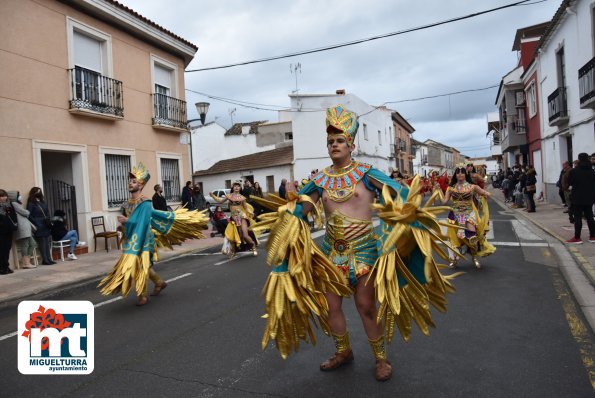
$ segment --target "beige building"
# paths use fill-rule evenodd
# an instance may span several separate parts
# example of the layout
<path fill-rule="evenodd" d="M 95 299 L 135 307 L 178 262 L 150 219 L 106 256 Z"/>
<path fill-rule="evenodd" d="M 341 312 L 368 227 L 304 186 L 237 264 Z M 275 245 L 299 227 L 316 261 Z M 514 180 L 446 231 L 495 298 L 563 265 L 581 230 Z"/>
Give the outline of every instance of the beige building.
<path fill-rule="evenodd" d="M 395 111 L 391 113 L 395 138 L 395 147 L 394 154 L 395 152 L 396 169 L 402 173 L 410 176 L 414 174 L 413 161 L 415 156 L 411 140 L 411 134 L 416 130 L 397 112 Z"/>
<path fill-rule="evenodd" d="M 0 68 L 3 72 L 0 85 L 0 156 L 4 164 L 0 180 L 0 187 L 7 190 L 20 190 L 26 200 L 31 186 L 43 187 L 51 212 L 59 208 L 65 210 L 84 241 L 92 241 L 91 216 L 106 216 L 108 224 L 114 226 L 120 203 L 127 199 L 127 173 L 135 162 L 142 161 L 148 168 L 152 176 L 144 195 L 152 196 L 154 183 L 163 184 L 168 201 L 172 204 L 178 202 L 181 188 L 190 175 L 188 145 L 182 144 L 181 135 L 186 133 L 186 108 L 184 88 L 184 70 L 196 53 L 198 47 L 115 1 L 107 0 L 3 0 L 0 4 Z"/>

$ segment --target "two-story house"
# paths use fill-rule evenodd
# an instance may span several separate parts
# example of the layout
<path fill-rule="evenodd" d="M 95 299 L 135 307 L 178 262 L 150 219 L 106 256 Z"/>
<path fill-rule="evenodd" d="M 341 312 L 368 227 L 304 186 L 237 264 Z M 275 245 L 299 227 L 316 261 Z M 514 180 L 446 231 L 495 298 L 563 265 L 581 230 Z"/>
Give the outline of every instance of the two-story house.
<path fill-rule="evenodd" d="M 162 184 L 166 198 L 172 204 L 178 202 L 183 181 L 190 176 L 188 145 L 180 144 L 180 134 L 186 131 L 186 107 L 184 91 L 184 71 L 198 50 L 196 46 L 116 1 L 108 0 L 8 0 L 0 2 L 0 64 L 3 71 L 0 87 L 0 156 L 9 167 L 2 174 L 0 185 L 3 189 L 21 191 L 26 201 L 31 186 L 43 187 L 51 212 L 61 209 L 67 212 L 72 227 L 78 229 L 81 239 L 92 243 L 91 216 L 104 216 L 113 228 L 120 204 L 128 198 L 128 172 L 135 163 L 142 161 L 150 171 L 152 177 L 145 191 L 150 197 L 153 184 Z"/>
<path fill-rule="evenodd" d="M 394 143 L 395 141 L 395 151 L 394 149 L 396 167 L 402 174 L 411 175 L 413 174 L 413 159 L 415 156 L 413 147 L 411 143 L 411 135 L 415 130 L 407 120 L 400 115 L 400 113 L 396 111 L 392 113 L 393 128 L 395 136 Z"/>

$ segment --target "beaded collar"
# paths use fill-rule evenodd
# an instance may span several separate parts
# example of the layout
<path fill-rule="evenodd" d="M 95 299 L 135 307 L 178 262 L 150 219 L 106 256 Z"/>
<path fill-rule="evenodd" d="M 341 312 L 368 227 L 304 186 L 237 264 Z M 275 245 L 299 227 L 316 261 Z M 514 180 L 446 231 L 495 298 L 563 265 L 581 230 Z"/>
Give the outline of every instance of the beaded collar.
<path fill-rule="evenodd" d="M 355 192 L 356 185 L 371 168 L 373 166 L 353 160 L 351 164 L 345 167 L 336 170 L 331 166 L 324 169 L 312 178 L 317 187 L 319 187 L 325 190 L 331 199 L 336 202 L 343 202 L 348 200 Z"/>

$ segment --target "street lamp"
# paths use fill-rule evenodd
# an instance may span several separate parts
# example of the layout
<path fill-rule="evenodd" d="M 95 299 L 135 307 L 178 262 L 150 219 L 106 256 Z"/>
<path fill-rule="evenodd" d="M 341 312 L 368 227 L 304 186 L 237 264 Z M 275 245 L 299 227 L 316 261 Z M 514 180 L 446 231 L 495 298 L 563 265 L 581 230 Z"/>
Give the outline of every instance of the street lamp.
<path fill-rule="evenodd" d="M 194 184 L 193 175 L 193 155 L 192 136 L 192 132 L 190 128 L 190 123 L 196 121 L 200 121 L 203 126 L 205 123 L 206 117 L 210 104 L 211 103 L 205 102 L 196 102 L 195 106 L 200 117 L 201 118 L 191 119 L 187 121 L 187 125 L 190 135 L 190 164 L 191 178 L 192 184 Z"/>

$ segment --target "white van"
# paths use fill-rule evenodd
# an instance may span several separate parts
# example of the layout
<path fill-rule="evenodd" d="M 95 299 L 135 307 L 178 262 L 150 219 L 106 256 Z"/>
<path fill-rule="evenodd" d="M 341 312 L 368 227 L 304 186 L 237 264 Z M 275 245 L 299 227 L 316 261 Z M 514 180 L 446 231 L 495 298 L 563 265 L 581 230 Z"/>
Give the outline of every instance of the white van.
<path fill-rule="evenodd" d="M 204 195 L 209 208 L 212 212 L 217 205 L 221 206 L 223 211 L 229 211 L 229 202 L 227 201 L 221 204 L 217 203 L 208 193 Z M 219 198 L 223 197 L 228 194 L 230 194 L 231 190 L 226 188 L 224 189 L 217 189 L 212 192 L 215 196 Z"/>

